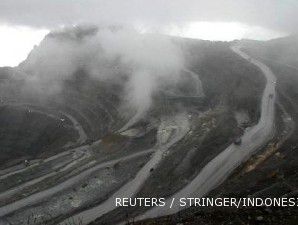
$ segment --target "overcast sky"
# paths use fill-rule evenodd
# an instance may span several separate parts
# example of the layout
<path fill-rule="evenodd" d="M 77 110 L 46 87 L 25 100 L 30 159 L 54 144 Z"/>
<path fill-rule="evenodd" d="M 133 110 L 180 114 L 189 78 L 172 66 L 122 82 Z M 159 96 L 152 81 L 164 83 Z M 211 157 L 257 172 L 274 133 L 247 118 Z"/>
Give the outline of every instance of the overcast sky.
<path fill-rule="evenodd" d="M 8 64 L 12 65 L 17 63 L 28 54 L 28 49 L 32 48 L 33 44 L 37 44 L 47 31 L 63 26 L 86 23 L 99 24 L 123 23 L 131 25 L 144 31 L 155 32 L 159 32 L 196 38 L 215 40 L 230 40 L 244 38 L 264 40 L 298 32 L 298 0 L 177 0 L 0 0 L 0 48 L 11 49 L 13 46 L 17 57 L 7 58 L 7 52 L 5 53 L 6 57 L 0 54 L 0 65 Z M 15 46 L 18 37 L 22 41 L 21 48 Z M 9 31 L 5 31 L 6 27 Z"/>
<path fill-rule="evenodd" d="M 58 26 L 62 24 L 69 24 L 85 22 L 116 22 L 139 23 L 146 25 L 155 26 L 188 22 L 195 21 L 221 21 L 238 22 L 265 27 L 270 29 L 289 32 L 297 31 L 298 27 L 298 0 L 0 0 L 0 21 L 20 25 L 37 26 L 49 28 Z"/>

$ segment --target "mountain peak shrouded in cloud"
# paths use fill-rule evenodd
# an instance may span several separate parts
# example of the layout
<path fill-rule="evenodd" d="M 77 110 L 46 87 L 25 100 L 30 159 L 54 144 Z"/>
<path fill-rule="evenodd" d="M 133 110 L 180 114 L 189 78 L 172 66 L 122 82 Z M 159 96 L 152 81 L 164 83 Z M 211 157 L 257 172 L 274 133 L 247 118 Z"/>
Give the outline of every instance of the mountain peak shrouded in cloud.
<path fill-rule="evenodd" d="M 0 65 L 5 66 L 15 66 L 21 61 L 34 45 L 39 43 L 42 38 L 40 34 L 44 34 L 50 30 L 81 24 L 95 24 L 98 26 L 107 26 L 107 24 L 120 24 L 112 27 L 117 30 L 120 26 L 133 27 L 144 33 L 158 33 L 200 39 L 230 41 L 235 39 L 248 38 L 258 40 L 266 40 L 287 35 L 293 33 L 297 33 L 298 21 L 298 1 L 292 0 L 286 0 L 282 1 L 274 0 L 265 0 L 261 1 L 257 0 L 211 0 L 207 1 L 199 0 L 191 0 L 187 1 L 175 0 L 166 0 L 162 1 L 156 0 L 129 0 L 125 1 L 117 0 L 86 0 L 82 1 L 62 0 L 41 1 L 35 0 L 0 0 L 0 33 L 8 33 L 8 29 L 15 29 L 16 33 L 0 37 L 0 47 L 8 50 L 14 49 L 14 56 L 0 53 Z M 21 43 L 27 36 L 28 40 L 19 47 L 15 47 L 17 43 Z M 25 31 L 23 27 L 31 29 Z"/>
<path fill-rule="evenodd" d="M 122 105 L 120 106 L 124 111 L 128 111 L 129 116 L 134 115 L 133 123 L 142 117 L 149 110 L 154 93 L 160 91 L 162 87 L 174 85 L 179 80 L 181 71 L 184 67 L 184 62 L 182 53 L 178 45 L 174 43 L 170 37 L 156 34 L 142 34 L 133 29 L 119 26 L 95 27 L 97 26 L 73 26 L 75 27 L 61 29 L 48 34 L 39 46 L 35 47 L 28 57 L 17 69 L 24 77 L 30 90 L 34 90 L 48 95 L 59 94 L 63 88 L 63 82 L 72 78 L 77 71 L 82 71 L 93 79 L 105 82 L 116 83 L 122 82 Z"/>

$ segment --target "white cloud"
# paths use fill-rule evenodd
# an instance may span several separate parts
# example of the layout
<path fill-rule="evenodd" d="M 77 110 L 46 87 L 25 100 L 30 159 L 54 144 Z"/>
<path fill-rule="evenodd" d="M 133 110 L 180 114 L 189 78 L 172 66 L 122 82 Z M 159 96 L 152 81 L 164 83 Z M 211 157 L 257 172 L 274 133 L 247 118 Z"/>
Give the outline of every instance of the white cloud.
<path fill-rule="evenodd" d="M 14 26 L 0 25 L 0 66 L 16 66 L 25 59 L 34 46 L 38 44 L 44 37 L 48 32 L 48 30 L 42 29 L 35 29 L 22 26 Z"/>
<path fill-rule="evenodd" d="M 241 23 L 231 22 L 205 22 L 192 22 L 187 24 L 183 26 L 170 26 L 166 31 L 167 34 L 178 36 L 191 38 L 198 39 L 220 41 L 231 41 L 236 39 L 240 39 L 247 38 L 258 40 L 267 40 L 287 35 L 286 33 L 280 32 L 275 31 L 257 26 L 252 26 Z"/>

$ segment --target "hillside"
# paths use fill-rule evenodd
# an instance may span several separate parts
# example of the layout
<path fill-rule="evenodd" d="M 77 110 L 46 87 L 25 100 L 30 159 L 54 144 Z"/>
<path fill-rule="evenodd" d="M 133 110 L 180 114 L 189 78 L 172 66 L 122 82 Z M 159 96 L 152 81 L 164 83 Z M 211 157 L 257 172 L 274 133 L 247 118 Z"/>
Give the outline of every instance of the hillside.
<path fill-rule="evenodd" d="M 297 102 L 298 70 L 295 68 L 297 64 L 298 40 L 295 35 L 265 42 L 246 40 L 242 41 L 243 50 L 251 56 L 256 58 L 268 65 L 277 77 L 277 87 L 278 99 L 276 105 L 276 133 L 272 140 L 245 163 L 238 168 L 230 177 L 208 195 L 210 197 L 245 197 L 264 198 L 268 197 L 273 198 L 292 197 L 297 198 L 297 162 L 298 157 L 297 152 L 297 121 L 297 115 L 298 111 Z M 140 222 L 134 224 L 175 224 L 179 223 L 184 224 L 275 224 L 296 224 L 298 220 L 296 216 L 296 207 L 263 207 L 251 208 L 243 207 L 239 209 L 231 208 L 205 208 L 191 208 L 172 216 Z"/>
<path fill-rule="evenodd" d="M 151 65 L 130 56 L 138 65 L 122 59 L 122 53 L 115 58 L 105 55 L 108 50 L 97 43 L 102 43 L 102 39 L 94 39 L 104 31 L 91 27 L 84 28 L 80 27 L 51 33 L 29 55 L 27 59 L 16 68 L 2 68 L 0 117 L 1 125 L 0 143 L 6 148 L 0 158 L 1 171 L 0 217 L 13 224 L 21 224 L 25 219 L 30 224 L 37 224 L 43 221 L 53 224 L 93 208 L 109 202 L 111 196 L 125 186 L 130 181 L 133 185 L 129 191 L 137 190 L 137 196 L 168 197 L 189 183 L 209 161 L 234 141 L 245 129 L 257 123 L 260 115 L 260 101 L 265 82 L 261 72 L 254 66 L 234 53 L 227 42 L 215 42 L 161 37 L 164 44 L 171 53 L 178 49 L 185 63 L 183 68 L 179 70 L 179 79 L 173 75 L 172 62 L 165 60 L 166 66 L 153 67 L 152 74 L 162 85 L 152 84 L 154 92 L 148 92 L 148 85 L 142 85 L 153 81 L 144 75 L 141 86 L 140 97 L 152 96 L 149 107 L 137 117 L 139 108 L 127 108 L 131 102 L 123 104 L 128 91 L 139 86 L 124 86 L 132 78 L 132 74 L 145 66 L 151 72 Z M 114 224 L 129 215 L 133 216 L 144 211 L 144 207 L 128 211 L 118 208 L 110 211 L 104 216 L 98 219 L 96 223 Z M 130 99 L 143 103 L 147 98 L 138 98 L 139 95 L 128 95 Z M 144 39 L 151 44 L 152 36 Z M 139 174 L 143 174 L 142 181 L 138 180 Z M 111 35 L 117 34 L 117 29 L 112 31 Z M 160 148 L 164 153 L 159 156 Z M 156 75 L 165 72 L 165 76 Z M 178 58 L 171 58 L 176 63 Z M 93 215 L 95 219 L 101 215 Z M 148 58 L 153 62 L 157 59 Z M 146 59 L 147 55 L 140 55 Z"/>

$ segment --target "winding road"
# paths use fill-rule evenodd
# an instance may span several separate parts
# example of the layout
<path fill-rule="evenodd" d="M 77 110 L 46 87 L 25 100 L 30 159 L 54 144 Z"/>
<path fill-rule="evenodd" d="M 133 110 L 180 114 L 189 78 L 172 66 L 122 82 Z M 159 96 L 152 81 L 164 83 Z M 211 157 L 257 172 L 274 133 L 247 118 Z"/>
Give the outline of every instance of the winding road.
<path fill-rule="evenodd" d="M 150 175 L 150 171 L 152 168 L 156 168 L 163 158 L 164 153 L 173 145 L 182 139 L 186 134 L 189 130 L 189 125 L 187 117 L 185 114 L 177 114 L 173 119 L 175 126 L 167 124 L 168 120 L 163 123 L 162 122 L 158 133 L 162 136 L 163 131 L 168 128 L 171 130 L 171 136 L 165 144 L 160 136 L 158 139 L 157 144 L 152 150 L 154 153 L 151 158 L 141 169 L 136 175 L 133 180 L 127 183 L 123 186 L 117 191 L 108 199 L 106 201 L 99 205 L 81 212 L 75 215 L 71 216 L 71 218 L 65 220 L 60 223 L 60 225 L 67 225 L 70 221 L 75 224 L 79 224 L 86 225 L 105 214 L 117 208 L 115 205 L 115 198 L 127 197 L 131 197 L 135 196 L 143 185 Z"/>
<path fill-rule="evenodd" d="M 166 207 L 156 207 L 149 210 L 144 214 L 138 217 L 137 220 L 159 217 L 176 213 L 185 208 L 179 206 L 177 201 L 173 204 L 171 208 L 169 207 L 173 198 L 177 199 L 191 197 L 201 197 L 205 195 L 224 181 L 241 163 L 247 159 L 257 150 L 265 144 L 272 138 L 274 131 L 275 98 L 275 91 L 276 77 L 268 67 L 259 61 L 250 57 L 242 51 L 240 46 L 232 46 L 231 49 L 241 57 L 249 61 L 259 68 L 263 73 L 266 79 L 266 86 L 262 96 L 261 109 L 261 115 L 258 123 L 242 136 L 242 144 L 239 146 L 232 144 L 207 164 L 195 178 L 193 181 L 166 201 Z"/>
<path fill-rule="evenodd" d="M 71 187 L 75 184 L 81 181 L 87 177 L 89 175 L 95 171 L 106 167 L 111 166 L 121 161 L 125 161 L 130 160 L 143 155 L 149 154 L 153 152 L 150 148 L 149 150 L 146 150 L 139 152 L 117 159 L 105 162 L 92 167 L 75 176 L 72 177 L 48 189 L 38 192 L 27 197 L 9 204 L 2 207 L 0 207 L 0 218 L 19 209 L 35 204 L 59 192 Z"/>

